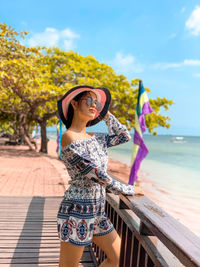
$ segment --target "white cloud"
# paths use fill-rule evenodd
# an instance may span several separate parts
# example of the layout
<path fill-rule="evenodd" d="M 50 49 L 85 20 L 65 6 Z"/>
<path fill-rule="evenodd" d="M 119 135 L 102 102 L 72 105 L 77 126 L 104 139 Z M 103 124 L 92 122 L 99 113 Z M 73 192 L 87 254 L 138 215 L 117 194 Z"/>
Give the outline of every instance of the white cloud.
<path fill-rule="evenodd" d="M 194 76 L 198 78 L 200 78 L 200 73 L 195 73 Z"/>
<path fill-rule="evenodd" d="M 186 24 L 185 24 L 187 29 L 190 30 L 193 35 L 198 36 L 200 33 L 200 6 L 196 6 L 192 13 L 191 14 L 189 18 L 186 22 Z"/>
<path fill-rule="evenodd" d="M 74 39 L 81 37 L 68 28 L 61 31 L 58 30 L 54 28 L 46 28 L 44 32 L 40 33 L 35 33 L 27 42 L 28 45 L 31 46 L 36 46 L 38 45 L 43 46 L 43 45 L 48 47 L 55 46 L 59 46 L 64 47 L 66 50 L 71 49 L 75 48 Z"/>
<path fill-rule="evenodd" d="M 200 66 L 200 60 L 185 59 L 184 61 L 180 62 L 164 63 L 161 62 L 153 64 L 150 68 L 155 69 L 165 69 L 174 68 L 178 68 L 186 66 Z"/>
<path fill-rule="evenodd" d="M 72 49 L 74 45 L 73 44 L 73 40 L 64 40 L 64 46 L 65 50 L 67 50 Z"/>
<path fill-rule="evenodd" d="M 169 35 L 168 39 L 173 39 L 178 35 L 175 33 L 171 33 L 173 34 Z"/>
<path fill-rule="evenodd" d="M 182 7 L 180 12 L 183 13 L 185 12 L 186 8 L 187 7 Z"/>
<path fill-rule="evenodd" d="M 128 74 L 135 73 L 143 72 L 144 68 L 141 64 L 137 63 L 135 57 L 130 54 L 126 55 L 121 54 L 123 53 L 118 52 L 117 54 L 116 52 L 115 58 L 108 64 L 112 65 L 116 72 L 124 74 Z"/>
<path fill-rule="evenodd" d="M 79 35 L 73 32 L 68 28 L 62 31 L 61 32 L 61 36 L 71 39 L 77 38 L 81 37 Z"/>
<path fill-rule="evenodd" d="M 26 27 L 28 26 L 28 23 L 26 21 L 22 21 L 20 22 L 21 26 Z"/>
<path fill-rule="evenodd" d="M 124 67 L 132 65 L 134 63 L 135 59 L 132 55 L 127 55 L 125 56 L 120 53 L 117 53 L 114 59 L 114 62 L 122 67 Z"/>
<path fill-rule="evenodd" d="M 188 59 L 184 60 L 183 64 L 189 66 L 200 66 L 200 60 L 186 60 Z"/>

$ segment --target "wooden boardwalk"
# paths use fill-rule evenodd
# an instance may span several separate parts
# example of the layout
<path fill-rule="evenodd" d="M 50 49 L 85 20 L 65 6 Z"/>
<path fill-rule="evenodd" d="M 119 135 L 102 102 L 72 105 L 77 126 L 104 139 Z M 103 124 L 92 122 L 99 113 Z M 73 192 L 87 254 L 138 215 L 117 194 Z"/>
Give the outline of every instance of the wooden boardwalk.
<path fill-rule="evenodd" d="M 21 266 L 19 267 L 28 266 L 30 267 L 35 266 L 58 266 L 59 258 L 60 242 L 57 235 L 57 226 L 56 217 L 58 208 L 61 201 L 62 197 L 58 196 L 47 196 L 43 197 L 39 196 L 0 196 L 0 266 Z M 86 246 L 79 266 L 90 267 L 96 266 L 94 255 L 90 246 Z"/>
<path fill-rule="evenodd" d="M 57 233 L 57 213 L 59 205 L 64 195 L 65 191 L 68 187 L 69 176 L 62 162 L 57 159 L 56 150 L 56 146 L 51 148 L 50 154 L 46 155 L 28 150 L 27 146 L 5 146 L 0 143 L 0 267 L 3 266 L 58 266 L 59 259 L 60 243 Z M 92 258 L 94 254 L 91 250 L 91 246 L 87 246 L 85 249 L 80 266 L 90 267 L 97 266 L 92 262 L 96 260 Z"/>

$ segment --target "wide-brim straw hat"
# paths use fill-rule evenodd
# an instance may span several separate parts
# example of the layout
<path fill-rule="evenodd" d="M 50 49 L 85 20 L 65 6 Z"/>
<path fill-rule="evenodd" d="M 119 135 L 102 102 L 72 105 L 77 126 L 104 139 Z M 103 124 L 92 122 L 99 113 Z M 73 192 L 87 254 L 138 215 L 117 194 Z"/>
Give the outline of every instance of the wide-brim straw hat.
<path fill-rule="evenodd" d="M 60 118 L 65 125 L 67 125 L 67 120 L 73 118 L 67 118 L 68 109 L 70 102 L 75 96 L 84 91 L 90 91 L 96 94 L 98 102 L 100 102 L 102 109 L 99 111 L 97 111 L 95 116 L 93 120 L 88 121 L 87 125 L 85 126 L 88 127 L 94 125 L 103 119 L 108 111 L 111 100 L 111 95 L 108 89 L 104 87 L 94 87 L 86 85 L 80 85 L 82 86 L 78 86 L 74 87 L 68 91 L 67 92 L 57 103 L 58 109 L 58 111 Z"/>

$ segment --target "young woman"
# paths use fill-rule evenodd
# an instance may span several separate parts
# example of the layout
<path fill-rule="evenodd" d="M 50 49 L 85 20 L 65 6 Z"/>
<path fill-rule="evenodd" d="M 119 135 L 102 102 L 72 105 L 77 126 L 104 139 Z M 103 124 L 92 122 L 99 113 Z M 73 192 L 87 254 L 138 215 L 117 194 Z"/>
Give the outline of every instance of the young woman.
<path fill-rule="evenodd" d="M 134 191 L 133 186 L 121 183 L 111 178 L 107 173 L 107 165 L 108 161 L 107 148 L 121 144 L 129 141 L 131 137 L 125 125 L 122 125 L 115 116 L 108 111 L 111 99 L 110 91 L 106 88 L 94 88 L 90 86 L 77 86 L 68 91 L 63 98 L 58 101 L 58 109 L 60 117 L 68 130 L 63 134 L 61 143 L 62 147 L 61 157 L 71 178 L 69 187 L 66 191 L 58 211 L 57 218 L 58 234 L 60 241 L 60 258 L 59 267 L 77 267 L 86 246 L 93 242 L 103 250 L 107 256 L 107 259 L 101 263 L 100 267 L 117 267 L 119 262 L 120 250 L 120 238 L 105 212 L 106 188 L 116 194 L 134 195 Z M 108 127 L 108 134 L 98 133 L 92 134 L 86 132 L 86 128 L 97 123 L 104 119 Z"/>

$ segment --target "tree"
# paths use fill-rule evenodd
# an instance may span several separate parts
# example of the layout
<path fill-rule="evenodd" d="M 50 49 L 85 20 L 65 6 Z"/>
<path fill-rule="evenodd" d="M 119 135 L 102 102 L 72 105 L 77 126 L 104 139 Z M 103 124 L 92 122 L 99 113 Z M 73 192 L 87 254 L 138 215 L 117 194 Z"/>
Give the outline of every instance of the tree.
<path fill-rule="evenodd" d="M 18 36 L 23 36 L 27 33 L 18 33 L 6 25 L 0 24 L 0 57 L 1 61 L 0 66 L 0 99 L 1 105 L 0 112 L 10 114 L 9 118 L 13 115 L 17 120 L 16 126 L 22 130 L 20 132 L 29 144 L 29 134 L 34 124 L 39 123 L 41 127 L 41 135 L 42 139 L 40 151 L 47 153 L 47 145 L 46 126 L 54 125 L 57 121 L 57 100 L 63 95 L 72 87 L 84 84 L 95 86 L 103 86 L 109 88 L 112 98 L 110 110 L 122 123 L 126 124 L 129 130 L 134 126 L 134 117 L 135 113 L 138 89 L 138 79 L 133 79 L 130 83 L 124 75 L 117 75 L 111 67 L 103 63 L 100 63 L 91 55 L 84 57 L 72 51 L 63 51 L 57 47 L 49 48 L 42 47 L 32 48 L 28 48 L 22 45 L 17 39 Z M 152 114 L 147 115 L 146 123 L 150 133 L 156 134 L 155 128 L 160 126 L 170 128 L 169 122 L 170 118 L 160 114 L 160 110 L 163 106 L 167 111 L 173 101 L 162 98 L 150 99 L 150 103 L 154 111 Z M 150 89 L 146 89 L 150 94 Z"/>
<path fill-rule="evenodd" d="M 1 104 L 0 108 L 1 122 L 2 125 L 8 125 L 9 121 L 15 136 L 18 135 L 24 139 L 31 149 L 33 149 L 29 136 L 29 130 L 30 126 L 27 122 L 27 115 L 29 112 L 29 107 L 27 101 L 21 100 L 21 92 L 24 88 L 26 83 L 26 87 L 30 86 L 31 81 L 34 74 L 31 68 L 31 62 L 34 54 L 38 51 L 34 48 L 28 48 L 20 44 L 20 43 L 16 38 L 18 35 L 24 38 L 27 33 L 26 32 L 18 33 L 13 29 L 5 24 L 0 24 L 0 89 L 0 100 Z M 5 121 L 5 116 L 2 115 L 7 113 L 7 121 Z"/>
<path fill-rule="evenodd" d="M 52 122 L 51 118 L 55 116 L 57 112 L 54 110 L 51 114 L 50 103 L 51 100 L 55 104 L 58 91 L 48 77 L 48 66 L 44 66 L 41 64 L 43 55 L 39 53 L 40 48 L 27 48 L 24 46 L 15 38 L 19 36 L 24 36 L 23 33 L 18 33 L 6 25 L 1 24 L 0 55 L 1 59 L 0 72 L 1 77 L 0 84 L 1 91 L 0 96 L 0 100 L 2 104 L 0 108 L 1 113 L 5 113 L 10 115 L 10 119 L 12 114 L 17 120 L 18 135 L 24 139 L 31 149 L 33 149 L 30 139 L 30 131 L 33 127 L 33 123 L 40 123 L 42 133 L 41 152 L 47 152 L 47 142 L 46 131 L 47 119 L 51 124 Z"/>
<path fill-rule="evenodd" d="M 74 86 L 81 84 L 88 84 L 94 86 L 103 86 L 109 88 L 111 92 L 112 100 L 110 108 L 110 111 L 116 115 L 122 123 L 126 124 L 129 130 L 134 126 L 134 118 L 136 107 L 139 79 L 133 79 L 130 83 L 124 75 L 117 75 L 111 67 L 103 63 L 99 63 L 93 56 L 84 57 L 72 51 L 67 52 L 63 51 L 58 48 L 44 49 L 46 54 L 44 58 L 45 64 L 50 66 L 49 71 L 50 69 L 49 77 L 58 89 L 60 87 L 59 94 L 63 95 L 67 90 Z M 160 126 L 168 128 L 170 127 L 169 120 L 171 119 L 167 116 L 160 114 L 162 108 L 169 111 L 169 105 L 173 105 L 173 101 L 163 98 L 158 98 L 156 99 L 150 99 L 150 103 L 155 112 L 147 116 L 146 123 L 150 133 L 156 134 L 158 133 L 154 130 Z M 149 88 L 145 88 L 148 93 L 152 92 Z"/>

